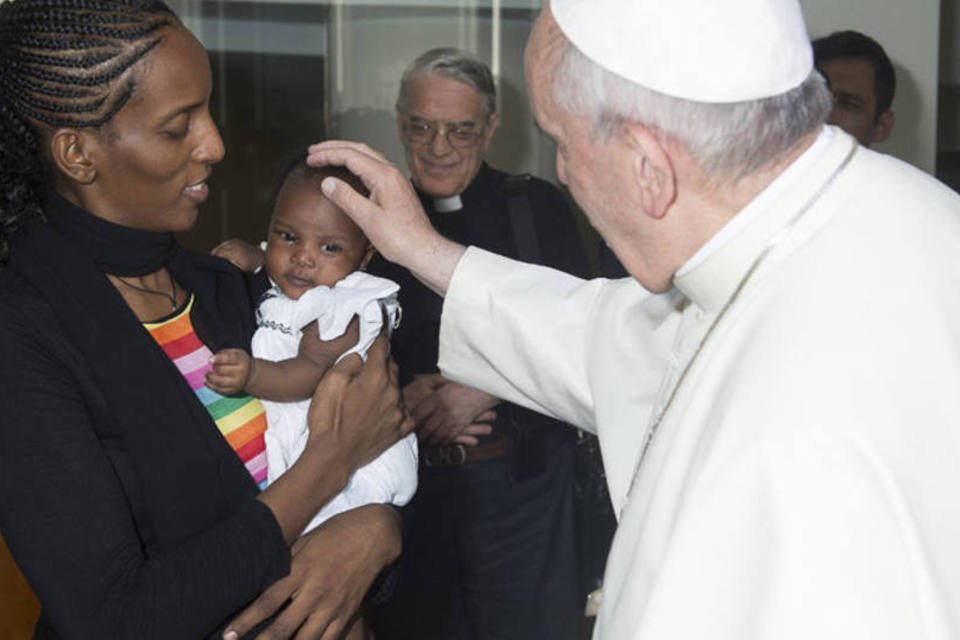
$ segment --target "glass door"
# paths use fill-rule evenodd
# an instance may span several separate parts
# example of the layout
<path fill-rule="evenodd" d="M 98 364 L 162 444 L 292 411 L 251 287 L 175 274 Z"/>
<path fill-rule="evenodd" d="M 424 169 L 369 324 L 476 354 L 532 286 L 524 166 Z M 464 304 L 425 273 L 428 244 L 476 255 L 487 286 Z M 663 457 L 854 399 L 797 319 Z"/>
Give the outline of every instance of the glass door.
<path fill-rule="evenodd" d="M 395 163 L 403 163 L 394 110 L 401 74 L 408 63 L 421 53 L 436 46 L 454 46 L 474 51 L 490 65 L 497 80 L 500 127 L 487 158 L 495 166 L 508 172 L 528 172 L 553 179 L 553 145 L 535 128 L 527 100 L 523 74 L 523 48 L 542 2 L 538 0 L 339 0 L 325 2 L 258 0 L 173 0 L 172 6 L 209 50 L 214 77 L 213 111 L 226 143 L 227 154 L 211 181 L 211 195 L 194 230 L 182 239 L 186 245 L 202 252 L 228 236 L 257 241 L 265 236 L 276 168 L 296 147 L 333 137 L 360 140 L 380 150 Z"/>

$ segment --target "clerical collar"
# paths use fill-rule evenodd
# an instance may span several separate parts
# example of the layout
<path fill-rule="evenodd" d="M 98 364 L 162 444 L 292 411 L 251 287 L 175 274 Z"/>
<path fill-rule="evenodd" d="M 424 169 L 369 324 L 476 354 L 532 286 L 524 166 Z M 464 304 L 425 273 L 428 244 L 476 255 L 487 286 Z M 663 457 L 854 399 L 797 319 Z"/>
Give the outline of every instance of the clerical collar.
<path fill-rule="evenodd" d="M 434 198 L 433 202 L 435 211 L 439 213 L 449 213 L 459 211 L 463 209 L 463 203 L 459 194 L 444 198 Z"/>
<path fill-rule="evenodd" d="M 799 176 L 802 175 L 803 171 L 820 157 L 834 138 L 834 129 L 829 126 L 824 126 L 812 145 L 806 150 L 759 194 L 733 217 L 690 258 L 676 272 L 675 277 L 681 277 L 703 263 L 715 252 L 739 235 L 766 206 L 771 201 Z"/>
<path fill-rule="evenodd" d="M 435 198 L 419 190 L 417 192 L 425 206 L 434 212 L 440 214 L 454 213 L 474 206 L 488 197 L 492 189 L 492 182 L 496 174 L 484 161 L 480 167 L 478 173 L 461 193 L 445 198 Z"/>
<path fill-rule="evenodd" d="M 812 161 L 790 167 L 801 170 L 800 175 L 794 174 L 772 194 L 766 192 L 748 205 L 761 207 L 759 211 L 749 212 L 749 223 L 741 227 L 723 243 L 712 248 L 699 264 L 673 277 L 673 284 L 704 311 L 713 312 L 725 307 L 740 288 L 748 274 L 753 272 L 759 263 L 810 211 L 848 165 L 855 154 L 857 143 L 851 136 L 834 129 L 824 150 L 807 149 L 817 155 L 807 158 Z"/>
<path fill-rule="evenodd" d="M 177 246 L 174 234 L 141 230 L 119 225 L 96 216 L 73 204 L 57 193 L 50 193 L 45 208 L 45 213 L 49 223 L 76 242 L 93 260 L 98 269 L 109 274 L 129 277 L 145 275 L 156 271 L 166 265 Z"/>

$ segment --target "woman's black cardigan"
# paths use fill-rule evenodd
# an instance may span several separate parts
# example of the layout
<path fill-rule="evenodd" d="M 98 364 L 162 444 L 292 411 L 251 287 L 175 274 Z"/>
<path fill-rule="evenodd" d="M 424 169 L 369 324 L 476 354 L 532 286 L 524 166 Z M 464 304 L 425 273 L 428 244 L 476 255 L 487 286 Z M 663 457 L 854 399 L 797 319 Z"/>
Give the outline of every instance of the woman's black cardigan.
<path fill-rule="evenodd" d="M 182 378 L 108 284 L 101 288 L 102 275 L 54 231 L 40 226 L 15 250 L 13 263 L 0 275 L 0 530 L 43 606 L 37 638 L 199 638 L 209 635 L 270 584 L 289 572 L 289 555 L 276 520 L 267 507 L 255 498 L 257 489 L 242 463 L 219 433 Z M 220 311 L 220 322 L 200 323 L 208 334 L 202 336 L 211 349 L 248 340 L 253 327 L 251 302 L 240 273 L 220 259 L 179 251 L 169 266 L 179 282 Z M 209 330 L 217 327 L 234 337 L 225 343 Z"/>

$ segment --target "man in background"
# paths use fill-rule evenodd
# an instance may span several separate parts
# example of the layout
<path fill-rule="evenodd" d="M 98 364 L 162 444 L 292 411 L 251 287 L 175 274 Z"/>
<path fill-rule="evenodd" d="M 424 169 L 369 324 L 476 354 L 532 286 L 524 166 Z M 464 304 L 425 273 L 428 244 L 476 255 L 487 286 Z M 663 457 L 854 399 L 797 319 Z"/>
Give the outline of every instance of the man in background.
<path fill-rule="evenodd" d="M 895 115 L 891 109 L 896 86 L 895 72 L 892 63 L 881 45 L 868 36 L 856 31 L 848 30 L 836 32 L 812 42 L 816 67 L 826 78 L 833 94 L 833 107 L 827 122 L 838 126 L 853 136 L 864 146 L 868 147 L 886 140 L 892 132 L 895 122 Z"/>
<path fill-rule="evenodd" d="M 394 597 L 373 612 L 378 639 L 576 639 L 583 616 L 583 602 L 578 589 L 572 477 L 575 431 L 555 420 L 441 376 L 437 364 L 442 299 L 403 268 L 380 259 L 369 270 L 399 283 L 403 320 L 392 341 L 392 354 L 397 361 L 406 404 L 417 424 L 421 465 L 418 493 L 405 510 L 404 549 Z M 396 108 L 397 124 L 412 182 L 433 226 L 448 239 L 584 276 L 586 262 L 572 215 L 558 189 L 531 176 L 510 176 L 483 162 L 498 125 L 494 82 L 488 66 L 468 51 L 445 48 L 427 51 L 404 72 Z"/>

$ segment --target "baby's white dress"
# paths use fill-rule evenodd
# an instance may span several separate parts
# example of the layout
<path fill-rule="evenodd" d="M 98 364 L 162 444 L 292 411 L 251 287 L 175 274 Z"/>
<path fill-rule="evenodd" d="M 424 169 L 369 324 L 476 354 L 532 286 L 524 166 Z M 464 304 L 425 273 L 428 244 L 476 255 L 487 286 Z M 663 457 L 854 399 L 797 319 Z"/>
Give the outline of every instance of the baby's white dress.
<path fill-rule="evenodd" d="M 400 323 L 400 309 L 397 299 L 398 285 L 392 281 L 355 271 L 331 287 L 317 285 L 295 301 L 284 295 L 276 284 L 262 297 L 257 310 L 257 325 L 251 346 L 253 357 L 274 361 L 290 359 L 297 355 L 303 328 L 315 320 L 321 340 L 330 340 L 342 336 L 355 314 L 360 318 L 359 342 L 340 357 L 357 352 L 365 361 L 367 351 L 380 332 L 386 315 L 390 331 Z M 368 464 L 355 471 L 344 490 L 325 505 L 304 529 L 304 534 L 334 515 L 365 504 L 380 503 L 407 504 L 417 488 L 417 443 L 415 434 L 409 434 Z M 307 413 L 311 399 L 290 402 L 262 401 L 266 411 L 268 425 L 265 435 L 269 485 L 289 468 L 304 450 L 308 436 Z"/>

